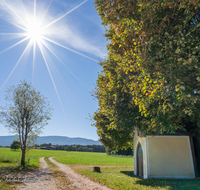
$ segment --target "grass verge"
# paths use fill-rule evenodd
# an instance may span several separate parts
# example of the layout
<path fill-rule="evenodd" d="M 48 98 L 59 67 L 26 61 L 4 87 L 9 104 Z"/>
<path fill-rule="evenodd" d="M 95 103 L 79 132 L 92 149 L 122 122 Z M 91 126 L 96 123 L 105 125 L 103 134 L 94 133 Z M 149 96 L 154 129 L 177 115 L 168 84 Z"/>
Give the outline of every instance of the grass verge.
<path fill-rule="evenodd" d="M 15 186 L 15 185 L 7 183 L 8 182 L 3 181 L 4 179 L 0 177 L 0 189 L 3 190 L 11 190 L 16 189 Z"/>
<path fill-rule="evenodd" d="M 5 165 L 0 167 L 0 190 L 11 190 L 16 189 L 16 188 L 20 183 L 20 179 L 24 179 L 24 176 L 26 176 L 27 172 L 30 172 L 36 169 L 37 167 L 34 165 L 25 164 L 24 166 L 19 165 L 14 163 L 10 163 L 10 164 L 5 166 Z"/>
<path fill-rule="evenodd" d="M 16 189 L 18 185 L 19 185 L 21 180 L 23 180 L 26 175 L 27 172 L 30 172 L 36 169 L 37 167 L 37 165 L 27 163 L 24 165 L 23 166 L 21 165 L 19 159 L 18 161 L 18 157 L 13 157 L 6 155 L 8 156 L 1 156 L 0 159 L 0 190 L 12 190 Z"/>
<path fill-rule="evenodd" d="M 133 172 L 133 167 L 101 167 L 101 173 L 93 172 L 89 169 L 85 170 L 75 170 L 84 175 L 85 175 L 94 181 L 97 181 L 113 189 L 118 190 L 149 190 L 153 189 L 166 190 L 200 190 L 200 180 L 198 179 L 183 180 L 157 179 L 140 179 L 136 177 L 134 177 Z"/>

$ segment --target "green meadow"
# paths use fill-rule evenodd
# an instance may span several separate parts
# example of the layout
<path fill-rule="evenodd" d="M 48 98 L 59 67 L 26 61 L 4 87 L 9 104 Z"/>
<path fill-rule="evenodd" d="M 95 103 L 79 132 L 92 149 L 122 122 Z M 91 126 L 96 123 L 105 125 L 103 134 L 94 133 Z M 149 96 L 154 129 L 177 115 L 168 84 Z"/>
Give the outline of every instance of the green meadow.
<path fill-rule="evenodd" d="M 133 165 L 133 158 L 120 157 L 108 156 L 104 153 L 100 153 L 82 152 L 67 152 L 66 156 L 56 157 L 54 159 L 59 162 L 64 164 L 81 165 L 100 165 L 105 166 L 110 165 L 108 166 L 123 165 Z"/>
<path fill-rule="evenodd" d="M 120 190 L 151 190 L 155 189 L 164 190 L 196 190 L 200 189 L 200 181 L 199 179 L 187 180 L 178 180 L 166 179 L 168 180 L 160 179 L 141 179 L 134 177 L 133 176 L 133 168 L 131 167 L 108 167 L 106 168 L 101 168 L 101 173 L 93 172 L 92 171 L 88 169 L 81 170 L 78 172 L 84 175 L 85 175 L 94 181 L 97 181 L 111 188 L 111 189 Z"/>
<path fill-rule="evenodd" d="M 36 169 L 39 165 L 39 157 L 47 157 L 58 156 L 54 158 L 58 162 L 66 164 L 79 173 L 87 176 L 91 179 L 107 186 L 113 189 L 118 190 L 152 189 L 171 190 L 183 190 L 189 189 L 196 190 L 200 189 L 200 179 L 186 180 L 181 180 L 147 179 L 140 179 L 133 176 L 133 158 L 119 157 L 106 156 L 106 153 L 97 153 L 75 152 L 60 151 L 44 150 L 31 150 L 27 155 L 26 160 L 30 162 L 27 163 L 25 168 L 21 168 L 20 163 L 21 151 L 12 151 L 8 148 L 0 148 L 0 174 L 3 172 L 21 172 L 27 169 Z M 0 189 L 13 189 L 16 185 L 6 183 L 2 181 L 0 184 Z M 101 166 L 101 173 L 93 172 L 91 171 L 92 166 Z"/>
<path fill-rule="evenodd" d="M 30 161 L 26 165 L 27 168 L 31 168 L 33 169 L 39 166 L 39 158 L 44 157 L 57 156 L 61 156 L 66 155 L 66 151 L 55 151 L 41 150 L 37 150 L 33 149 L 28 152 L 26 156 L 26 160 L 27 162 Z M 0 148 L 0 167 L 5 167 L 9 166 L 18 167 L 20 164 L 21 155 L 21 151 L 20 150 L 14 151 L 16 150 L 11 150 L 8 148 Z"/>
<path fill-rule="evenodd" d="M 56 161 L 66 164 L 90 165 L 133 165 L 133 158 L 119 157 L 114 157 L 108 156 L 107 157 L 105 153 L 94 153 L 66 151 L 62 151 L 42 150 L 34 149 L 27 153 L 26 160 L 28 162 L 29 159 L 29 163 L 26 165 L 33 168 L 39 166 L 39 158 L 43 157 L 47 157 L 60 156 L 55 158 Z M 21 155 L 21 151 L 19 150 L 15 151 L 8 148 L 0 148 L 0 166 L 8 166 L 12 165 L 13 166 L 19 166 Z M 5 160 L 2 163 L 1 160 Z"/>

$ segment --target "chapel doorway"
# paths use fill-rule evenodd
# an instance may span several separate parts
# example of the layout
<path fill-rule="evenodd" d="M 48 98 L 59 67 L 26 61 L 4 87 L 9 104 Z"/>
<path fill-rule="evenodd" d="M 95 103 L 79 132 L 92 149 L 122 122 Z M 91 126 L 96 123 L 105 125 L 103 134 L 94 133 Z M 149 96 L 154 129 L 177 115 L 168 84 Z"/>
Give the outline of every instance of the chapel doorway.
<path fill-rule="evenodd" d="M 137 175 L 141 177 L 143 177 L 143 152 L 142 147 L 139 141 L 137 148 L 137 153 L 136 151 L 137 157 Z"/>

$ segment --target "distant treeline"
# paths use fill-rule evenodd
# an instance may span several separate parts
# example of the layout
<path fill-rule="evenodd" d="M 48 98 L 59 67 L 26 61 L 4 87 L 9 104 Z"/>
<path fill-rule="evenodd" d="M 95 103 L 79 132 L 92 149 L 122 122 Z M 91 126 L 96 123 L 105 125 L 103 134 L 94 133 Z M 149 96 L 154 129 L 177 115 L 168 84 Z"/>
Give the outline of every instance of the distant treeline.
<path fill-rule="evenodd" d="M 82 145 L 52 145 L 57 148 L 55 149 L 58 150 L 73 151 L 88 152 L 104 152 L 102 153 L 106 152 L 104 146 L 102 145 L 84 145 L 86 146 Z M 40 145 L 40 147 L 43 146 L 50 145 L 52 144 L 44 144 Z"/>
<path fill-rule="evenodd" d="M 105 152 L 105 147 L 102 145 L 84 145 L 86 146 L 80 145 L 55 145 L 56 149 L 59 150 L 74 151 L 89 152 Z"/>

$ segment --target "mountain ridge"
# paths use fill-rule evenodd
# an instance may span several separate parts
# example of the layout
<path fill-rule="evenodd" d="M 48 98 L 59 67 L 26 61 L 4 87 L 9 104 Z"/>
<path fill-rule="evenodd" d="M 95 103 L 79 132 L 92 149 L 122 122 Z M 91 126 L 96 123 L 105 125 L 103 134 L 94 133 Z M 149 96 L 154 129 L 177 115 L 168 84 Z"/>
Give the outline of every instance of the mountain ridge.
<path fill-rule="evenodd" d="M 97 141 L 90 139 L 78 137 L 74 137 L 60 136 L 40 136 L 42 137 L 38 137 L 36 144 L 40 144 L 39 145 L 46 143 L 48 144 L 51 143 L 53 145 L 70 145 L 74 144 L 79 145 L 103 145 L 98 141 Z M 18 137 L 17 135 L 13 135 L 11 136 L 0 136 L 0 146 L 10 146 L 13 141 Z"/>

